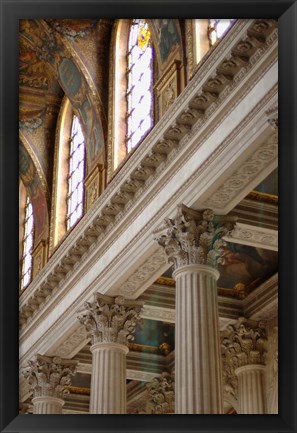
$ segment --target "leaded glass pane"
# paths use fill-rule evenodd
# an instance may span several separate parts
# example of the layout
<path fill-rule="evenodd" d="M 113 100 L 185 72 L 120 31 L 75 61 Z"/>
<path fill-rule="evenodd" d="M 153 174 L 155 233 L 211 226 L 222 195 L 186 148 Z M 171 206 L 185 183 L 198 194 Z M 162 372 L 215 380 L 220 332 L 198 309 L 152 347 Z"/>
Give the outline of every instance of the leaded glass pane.
<path fill-rule="evenodd" d="M 127 150 L 128 152 L 136 146 L 152 126 L 152 95 L 153 73 L 152 68 L 153 54 L 153 50 L 151 45 L 150 32 L 147 22 L 145 20 L 135 19 L 132 24 L 129 38 L 128 53 L 128 75 L 127 80 L 128 84 L 127 93 Z"/>
<path fill-rule="evenodd" d="M 68 188 L 67 211 L 67 229 L 70 229 L 82 215 L 83 211 L 83 186 L 85 158 L 85 146 L 83 133 L 77 116 L 73 116 L 73 119 L 71 133 L 70 152 L 69 157 Z"/>

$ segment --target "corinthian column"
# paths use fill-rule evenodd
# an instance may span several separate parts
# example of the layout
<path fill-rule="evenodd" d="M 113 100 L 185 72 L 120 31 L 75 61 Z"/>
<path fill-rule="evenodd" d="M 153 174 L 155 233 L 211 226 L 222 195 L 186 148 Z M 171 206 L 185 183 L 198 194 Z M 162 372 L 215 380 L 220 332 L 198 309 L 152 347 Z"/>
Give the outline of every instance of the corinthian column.
<path fill-rule="evenodd" d="M 90 414 L 126 414 L 126 355 L 128 351 L 127 343 L 133 339 L 133 335 L 137 323 L 140 318 L 139 314 L 142 306 L 141 302 L 125 300 L 121 295 L 115 298 L 99 294 L 95 294 L 95 300 L 91 303 L 85 303 L 85 310 L 78 318 L 85 326 L 92 343 L 91 349 L 92 355 L 92 370 L 90 404 Z"/>
<path fill-rule="evenodd" d="M 164 249 L 169 261 L 173 263 L 174 269 L 173 276 L 176 280 L 176 313 L 175 336 L 175 414 L 222 414 L 222 385 L 217 293 L 217 280 L 220 274 L 216 268 L 223 251 L 221 247 L 224 242 L 221 238 L 234 227 L 234 218 L 215 216 L 211 210 L 197 211 L 180 205 L 175 219 L 165 219 L 165 227 L 158 232 L 156 240 Z"/>
<path fill-rule="evenodd" d="M 239 414 L 265 414 L 264 384 L 264 361 L 266 341 L 266 333 L 264 323 L 246 319 L 241 317 L 235 325 L 229 325 L 226 330 L 222 333 L 222 350 L 223 364 L 228 365 L 229 377 L 233 376 L 237 378 L 237 388 L 238 410 Z"/>
<path fill-rule="evenodd" d="M 76 369 L 77 361 L 62 359 L 59 357 L 53 357 L 43 356 L 38 354 L 33 359 L 28 362 L 29 368 L 25 371 L 23 371 L 24 377 L 28 379 L 30 385 L 33 391 L 33 397 L 32 401 L 33 407 L 33 414 L 61 414 L 64 403 L 64 397 L 70 392 L 65 387 L 71 385 L 71 375 L 74 375 Z"/>

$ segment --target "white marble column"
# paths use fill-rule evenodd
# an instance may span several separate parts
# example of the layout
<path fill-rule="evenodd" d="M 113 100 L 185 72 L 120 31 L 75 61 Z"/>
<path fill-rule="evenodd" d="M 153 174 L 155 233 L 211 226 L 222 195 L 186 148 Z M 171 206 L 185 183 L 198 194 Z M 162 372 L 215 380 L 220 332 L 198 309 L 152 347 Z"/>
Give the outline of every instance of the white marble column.
<path fill-rule="evenodd" d="M 49 397 L 36 397 L 32 399 L 33 409 L 33 414 L 62 414 L 62 408 L 65 402 L 62 398 L 51 397 L 47 396 Z"/>
<path fill-rule="evenodd" d="M 53 357 L 43 356 L 38 354 L 33 359 L 28 362 L 29 368 L 23 372 L 24 376 L 28 379 L 30 385 L 33 391 L 33 397 L 32 401 L 33 407 L 33 414 L 62 414 L 62 408 L 65 402 L 63 397 L 69 392 L 65 387 L 71 385 L 71 378 L 70 376 L 75 374 L 77 363 L 77 361 L 62 359 L 59 357 Z"/>
<path fill-rule="evenodd" d="M 239 409 L 240 414 L 265 414 L 264 389 L 264 365 L 256 364 L 252 364 L 250 365 L 246 365 L 235 370 L 235 374 L 237 375 L 238 379 L 238 387 Z"/>
<path fill-rule="evenodd" d="M 122 296 L 114 298 L 96 293 L 94 303 L 86 303 L 84 310 L 78 318 L 85 325 L 92 342 L 91 350 L 92 354 L 92 369 L 90 403 L 90 414 L 126 414 L 126 355 L 128 352 L 127 342 L 131 339 L 137 323 L 140 319 L 141 302 L 125 300 Z"/>
<path fill-rule="evenodd" d="M 265 367 L 264 362 L 264 358 L 266 350 L 266 332 L 264 323 L 255 321 L 242 317 L 233 325 L 229 325 L 226 330 L 222 333 L 221 339 L 222 343 L 222 358 L 227 382 L 233 383 L 233 395 L 237 401 L 237 412 L 240 414 L 266 414 L 266 408 L 264 378 L 264 373 Z"/>
<path fill-rule="evenodd" d="M 176 280 L 176 316 L 175 339 L 175 414 L 222 414 L 222 389 L 221 358 L 217 293 L 217 280 L 219 276 L 216 266 L 223 252 L 221 248 L 224 242 L 221 238 L 234 227 L 234 219 L 225 217 L 215 216 L 211 210 L 200 211 L 192 210 L 181 204 L 178 209 L 177 218 L 165 220 L 165 227 L 156 233 L 158 242 L 164 249 L 169 261 L 173 262 L 174 268 L 173 276 Z"/>

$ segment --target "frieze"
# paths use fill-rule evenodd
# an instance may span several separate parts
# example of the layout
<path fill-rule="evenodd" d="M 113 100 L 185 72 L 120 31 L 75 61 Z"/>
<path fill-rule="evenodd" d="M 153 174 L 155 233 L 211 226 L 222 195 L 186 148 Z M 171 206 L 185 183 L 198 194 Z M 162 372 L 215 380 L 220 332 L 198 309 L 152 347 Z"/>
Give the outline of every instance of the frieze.
<path fill-rule="evenodd" d="M 260 173 L 266 168 L 268 164 L 276 160 L 278 153 L 278 136 L 274 134 L 269 137 L 265 143 L 264 143 L 227 179 L 224 182 L 223 186 L 221 186 L 212 194 L 213 195 L 202 204 L 206 207 L 210 207 L 216 209 L 224 209 L 232 199 L 240 193 L 246 186 L 250 182 Z M 269 243 L 273 243 L 272 239 Z"/>
<path fill-rule="evenodd" d="M 123 283 L 119 289 L 120 294 L 129 298 L 133 297 L 141 287 L 146 281 L 151 279 L 154 274 L 159 272 L 160 268 L 166 266 L 166 259 L 164 254 L 162 250 L 158 249 L 155 253 L 148 258 L 128 279 L 128 280 Z"/>

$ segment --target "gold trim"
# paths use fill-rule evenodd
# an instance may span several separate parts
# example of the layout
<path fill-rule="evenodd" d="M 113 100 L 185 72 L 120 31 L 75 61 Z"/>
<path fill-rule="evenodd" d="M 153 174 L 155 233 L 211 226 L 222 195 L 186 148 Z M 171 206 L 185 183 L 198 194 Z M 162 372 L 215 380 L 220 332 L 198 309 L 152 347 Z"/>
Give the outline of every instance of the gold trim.
<path fill-rule="evenodd" d="M 159 348 L 154 346 L 145 345 L 133 343 L 129 343 L 128 346 L 129 350 L 134 351 L 141 352 L 145 352 L 158 354 L 159 352 Z"/>
<path fill-rule="evenodd" d="M 276 195 L 269 194 L 260 192 L 253 190 L 255 191 L 250 192 L 246 197 L 246 199 L 254 200 L 255 201 L 259 201 L 265 203 L 272 204 L 277 206 L 278 204 L 278 196 Z"/>
<path fill-rule="evenodd" d="M 156 284 L 163 285 L 171 287 L 175 287 L 175 280 L 173 278 L 165 277 L 160 277 L 153 283 Z"/>
<path fill-rule="evenodd" d="M 65 386 L 65 389 L 69 391 L 70 391 L 71 394 L 90 395 L 90 388 L 82 387 L 69 386 Z"/>
<path fill-rule="evenodd" d="M 194 66 L 194 40 L 193 36 L 194 34 L 194 30 L 195 20 L 191 19 L 187 19 L 185 20 L 186 40 L 186 45 L 187 67 L 187 80 L 189 81 L 193 74 Z"/>

